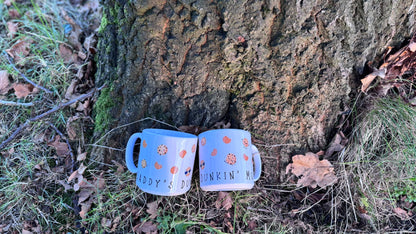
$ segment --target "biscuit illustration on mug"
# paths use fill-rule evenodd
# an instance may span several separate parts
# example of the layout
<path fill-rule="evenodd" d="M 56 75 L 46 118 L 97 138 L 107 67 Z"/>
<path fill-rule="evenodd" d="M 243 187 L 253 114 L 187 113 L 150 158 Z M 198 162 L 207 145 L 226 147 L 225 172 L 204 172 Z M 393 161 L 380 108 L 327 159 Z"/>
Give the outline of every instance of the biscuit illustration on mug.
<path fill-rule="evenodd" d="M 142 144 L 143 148 L 146 148 L 147 147 L 147 143 L 145 139 L 144 138 Z"/>
<path fill-rule="evenodd" d="M 230 153 L 226 156 L 225 162 L 228 164 L 233 165 L 236 163 L 236 156 L 234 154 Z"/>
<path fill-rule="evenodd" d="M 168 149 L 166 145 L 161 144 L 161 145 L 158 146 L 157 151 L 159 155 L 165 155 L 167 153 Z"/>
<path fill-rule="evenodd" d="M 193 144 L 192 149 L 191 148 L 192 153 L 195 153 L 196 149 L 196 144 Z"/>
<path fill-rule="evenodd" d="M 205 167 L 205 162 L 206 161 L 202 160 L 200 162 L 200 168 L 202 171 Z"/>

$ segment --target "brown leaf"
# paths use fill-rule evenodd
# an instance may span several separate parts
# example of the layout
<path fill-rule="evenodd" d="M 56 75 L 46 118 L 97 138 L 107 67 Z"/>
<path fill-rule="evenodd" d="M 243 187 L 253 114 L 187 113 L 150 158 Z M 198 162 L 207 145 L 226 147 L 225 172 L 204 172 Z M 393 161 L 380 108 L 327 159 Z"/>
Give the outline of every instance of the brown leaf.
<path fill-rule="evenodd" d="M 54 140 L 53 142 L 49 142 L 48 145 L 54 147 L 58 156 L 64 156 L 69 155 L 69 148 L 66 142 L 62 142 L 60 141 L 60 137 L 61 136 L 57 135 Z"/>
<path fill-rule="evenodd" d="M 93 202 L 93 199 L 88 199 L 87 201 L 82 203 L 81 206 L 81 212 L 80 210 L 79 214 L 83 220 L 84 219 L 85 219 L 87 214 L 91 207 Z"/>
<path fill-rule="evenodd" d="M 133 227 L 134 232 L 139 233 L 157 233 L 157 227 L 153 222 L 149 221 L 136 225 L 137 226 Z"/>
<path fill-rule="evenodd" d="M 24 58 L 30 54 L 30 46 L 32 42 L 33 44 L 33 40 L 29 39 L 19 39 L 10 49 L 6 49 L 6 52 L 17 62 L 18 62 L 23 58 Z"/>
<path fill-rule="evenodd" d="M 104 178 L 103 176 L 104 172 L 102 172 L 95 182 L 95 186 L 99 189 L 102 190 L 106 187 L 106 183 Z"/>
<path fill-rule="evenodd" d="M 70 48 L 64 44 L 60 44 L 59 47 L 59 53 L 61 57 L 65 63 L 69 63 L 74 62 L 74 55 L 71 48 Z"/>
<path fill-rule="evenodd" d="M 339 133 L 337 133 L 327 149 L 325 154 L 325 158 L 329 158 L 335 152 L 339 152 L 344 149 L 345 146 L 348 140 L 347 139 L 343 134 Z"/>
<path fill-rule="evenodd" d="M 13 88 L 15 92 L 14 92 L 17 98 L 25 98 L 29 95 L 38 91 L 32 84 L 14 83 L 16 84 L 13 84 Z"/>
<path fill-rule="evenodd" d="M 91 34 L 90 36 L 86 37 L 84 42 L 83 45 L 86 50 L 93 54 L 97 53 L 96 52 L 96 48 L 95 47 L 97 43 L 97 39 L 95 34 Z"/>
<path fill-rule="evenodd" d="M 147 208 L 146 212 L 151 215 L 150 216 L 149 218 L 152 219 L 156 218 L 158 214 L 158 205 L 159 203 L 156 199 L 156 201 L 149 203 L 147 203 Z"/>
<path fill-rule="evenodd" d="M 91 189 L 86 188 L 88 189 L 83 189 L 79 192 L 78 197 L 78 204 L 80 204 L 88 199 L 94 192 L 94 191 L 95 190 Z"/>
<path fill-rule="evenodd" d="M 80 175 L 82 175 L 86 169 L 87 168 L 82 162 L 81 164 L 77 170 Z"/>
<path fill-rule="evenodd" d="M 365 78 L 361 79 L 362 86 L 361 90 L 363 91 L 361 92 L 366 92 L 368 88 L 374 79 L 378 76 L 382 78 L 384 78 L 386 73 L 386 70 L 384 69 L 379 69 L 381 70 L 377 70 L 367 75 Z"/>
<path fill-rule="evenodd" d="M 15 9 L 9 9 L 8 13 L 10 18 L 15 19 L 20 18 L 20 16 L 19 12 Z"/>
<path fill-rule="evenodd" d="M 86 159 L 87 153 L 88 152 L 86 152 L 79 154 L 77 157 L 77 161 L 82 161 Z"/>
<path fill-rule="evenodd" d="M 77 170 L 73 172 L 72 173 L 68 178 L 68 182 L 71 182 L 73 179 L 78 177 L 78 175 L 79 175 Z"/>
<path fill-rule="evenodd" d="M 5 70 L 1 70 L 0 73 L 0 95 L 3 95 L 8 93 L 8 92 L 11 88 L 10 84 L 9 75 L 7 71 Z"/>
<path fill-rule="evenodd" d="M 296 155 L 292 157 L 293 163 L 289 164 L 286 168 L 286 174 L 291 171 L 295 176 L 300 177 L 297 183 L 297 187 L 304 186 L 311 186 L 313 189 L 319 186 L 323 188 L 327 186 L 331 185 L 337 182 L 337 177 L 335 176 L 334 169 L 330 162 L 327 160 L 321 160 L 320 162 L 318 155 L 309 152 L 304 155 Z"/>
<path fill-rule="evenodd" d="M 68 189 L 69 190 L 73 188 L 67 183 L 63 180 L 58 180 L 58 183 L 62 185 L 63 187 L 64 185 L 65 193 Z"/>
<path fill-rule="evenodd" d="M 407 211 L 403 210 L 402 208 L 397 207 L 393 209 L 393 211 L 400 219 L 404 220 L 408 220 L 410 217 Z"/>
<path fill-rule="evenodd" d="M 232 199 L 229 193 L 220 191 L 218 194 L 218 195 L 217 199 L 215 203 L 215 207 L 218 209 L 223 208 L 226 210 L 230 209 L 232 207 L 233 203 Z"/>
<path fill-rule="evenodd" d="M 5 0 L 4 3 L 4 4 L 9 7 L 16 1 L 14 0 Z"/>
<path fill-rule="evenodd" d="M 7 21 L 7 26 L 8 32 L 7 36 L 10 38 L 14 38 L 14 37 L 16 34 L 18 30 L 18 25 L 20 24 L 9 21 L 8 23 Z"/>

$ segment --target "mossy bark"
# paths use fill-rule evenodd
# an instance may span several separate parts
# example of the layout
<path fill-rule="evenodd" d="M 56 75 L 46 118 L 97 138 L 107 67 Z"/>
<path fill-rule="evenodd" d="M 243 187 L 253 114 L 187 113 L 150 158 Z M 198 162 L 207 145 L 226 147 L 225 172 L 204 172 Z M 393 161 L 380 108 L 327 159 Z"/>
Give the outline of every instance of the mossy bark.
<path fill-rule="evenodd" d="M 211 126 L 218 121 L 224 120 L 231 121 L 232 127 L 250 130 L 257 140 L 269 144 L 294 144 L 263 151 L 279 160 L 270 160 L 270 169 L 265 168 L 265 175 L 276 179 L 276 167 L 283 167 L 290 159 L 290 154 L 298 152 L 325 150 L 333 129 L 341 113 L 351 107 L 351 100 L 359 86 L 359 78 L 363 73 L 365 64 L 370 61 L 380 62 L 383 53 L 388 46 L 397 46 L 411 36 L 415 23 L 415 1 L 401 0 L 297 1 L 275 0 L 253 1 L 207 1 L 203 0 L 183 1 L 126 1 L 104 0 L 104 22 L 100 30 L 97 85 L 107 83 L 109 88 L 98 101 L 112 100 L 111 105 L 96 105 L 95 114 L 105 118 L 97 122 L 96 137 L 115 127 L 148 117 L 153 117 L 177 126 L 186 125 Z M 128 136 L 144 128 L 155 126 L 152 122 L 141 122 L 112 132 L 100 143 L 112 147 L 124 149 Z M 116 151 L 98 148 L 94 152 L 95 157 L 110 158 L 118 157 Z"/>

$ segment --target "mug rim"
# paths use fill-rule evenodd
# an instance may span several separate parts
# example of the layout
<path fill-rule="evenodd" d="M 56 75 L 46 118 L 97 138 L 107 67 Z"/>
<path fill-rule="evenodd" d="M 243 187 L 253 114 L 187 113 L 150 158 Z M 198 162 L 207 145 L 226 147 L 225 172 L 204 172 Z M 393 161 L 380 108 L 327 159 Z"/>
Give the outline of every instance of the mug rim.
<path fill-rule="evenodd" d="M 199 134 L 198 136 L 202 136 L 200 135 L 216 132 L 231 132 L 229 131 L 236 132 L 240 132 L 248 134 L 252 135 L 251 134 L 249 131 L 241 129 L 231 128 L 226 128 L 224 129 L 213 129 L 205 131 Z"/>
<path fill-rule="evenodd" d="M 183 138 L 194 139 L 198 137 L 196 135 L 184 132 L 182 132 L 174 130 L 163 129 L 151 128 L 147 128 L 142 131 L 142 133 L 150 134 L 150 135 L 167 137 L 178 138 Z"/>

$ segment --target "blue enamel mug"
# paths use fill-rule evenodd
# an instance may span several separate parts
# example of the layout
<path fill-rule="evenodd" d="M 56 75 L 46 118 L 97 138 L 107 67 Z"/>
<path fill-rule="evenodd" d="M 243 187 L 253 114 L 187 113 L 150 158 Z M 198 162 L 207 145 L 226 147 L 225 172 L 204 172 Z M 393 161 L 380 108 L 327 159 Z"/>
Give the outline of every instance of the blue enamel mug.
<path fill-rule="evenodd" d="M 261 158 L 258 150 L 251 142 L 251 134 L 247 131 L 236 129 L 218 129 L 216 130 L 210 130 L 202 133 L 198 136 L 199 142 L 199 156 L 200 186 L 203 191 L 221 191 L 244 190 L 253 188 L 255 182 L 260 178 L 261 170 Z"/>
<path fill-rule="evenodd" d="M 128 170 L 133 173 L 137 173 L 136 182 L 137 186 L 143 191 L 152 194 L 166 196 L 173 196 L 186 193 L 190 189 L 197 142 L 197 136 L 191 134 L 175 131 L 160 129 L 145 129 L 140 133 L 135 133 L 129 139 L 126 150 L 125 158 Z M 134 165 L 133 154 L 135 143 L 140 138 L 140 149 L 138 161 L 138 166 Z"/>

